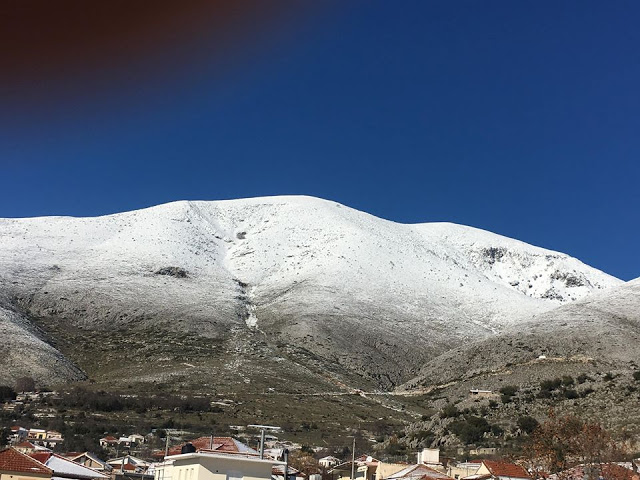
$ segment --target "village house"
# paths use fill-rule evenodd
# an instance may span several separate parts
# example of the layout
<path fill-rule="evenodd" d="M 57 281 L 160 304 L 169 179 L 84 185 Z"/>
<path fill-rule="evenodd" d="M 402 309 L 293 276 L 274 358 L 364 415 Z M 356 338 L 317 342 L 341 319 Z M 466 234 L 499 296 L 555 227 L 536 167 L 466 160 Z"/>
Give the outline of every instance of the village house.
<path fill-rule="evenodd" d="M 446 467 L 442 462 L 440 458 L 440 450 L 436 448 L 423 448 L 417 455 L 417 463 L 420 464 L 425 465 L 441 473 L 446 474 Z"/>
<path fill-rule="evenodd" d="M 379 461 L 376 470 L 376 480 L 383 480 L 402 470 L 407 468 L 408 464 L 404 463 L 391 463 Z"/>
<path fill-rule="evenodd" d="M 188 445 L 196 451 L 214 451 L 219 453 L 238 454 L 251 454 L 260 455 L 257 451 L 249 447 L 243 443 L 231 437 L 222 437 L 204 436 L 181 444 L 173 447 L 168 450 L 168 456 L 178 455 L 182 453 L 182 449 Z"/>
<path fill-rule="evenodd" d="M 99 458 L 94 454 L 90 452 L 85 452 L 81 453 L 75 452 L 77 453 L 64 455 L 65 457 L 74 462 L 101 472 L 110 473 L 113 469 L 113 467 L 104 461 Z"/>
<path fill-rule="evenodd" d="M 125 455 L 127 456 L 107 460 L 107 464 L 112 468 L 114 472 L 119 472 L 141 473 L 145 473 L 149 467 L 150 463 L 146 461 L 136 457 L 129 455 Z"/>
<path fill-rule="evenodd" d="M 99 440 L 99 443 L 102 448 L 115 448 L 118 444 L 118 439 L 112 436 L 108 435 L 108 436 L 104 437 Z"/>
<path fill-rule="evenodd" d="M 478 448 L 469 450 L 469 455 L 474 456 L 479 456 L 496 455 L 498 451 L 498 449 L 494 447 L 480 447 Z"/>
<path fill-rule="evenodd" d="M 306 480 L 306 475 L 299 470 L 291 466 L 288 466 L 287 471 L 287 480 Z M 273 464 L 272 469 L 271 480 L 284 480 L 284 474 L 285 464 Z"/>
<path fill-rule="evenodd" d="M 388 477 L 387 480 L 451 480 L 449 476 L 426 465 L 422 464 L 408 465 L 403 469 Z"/>
<path fill-rule="evenodd" d="M 34 445 L 52 449 L 56 447 L 59 444 L 63 442 L 63 438 L 60 432 L 53 431 L 49 431 L 41 429 L 32 428 L 27 431 L 27 440 Z"/>
<path fill-rule="evenodd" d="M 180 446 L 180 452 L 176 454 L 176 446 L 171 450 L 169 455 L 165 457 L 164 461 L 155 465 L 155 480 L 272 480 L 273 467 L 283 463 L 269 459 L 260 459 L 259 453 L 238 441 L 229 437 L 202 437 L 191 442 Z"/>
<path fill-rule="evenodd" d="M 133 443 L 128 436 L 123 436 L 118 439 L 118 445 L 121 447 L 129 448 L 132 444 Z"/>
<path fill-rule="evenodd" d="M 54 471 L 40 462 L 10 447 L 0 451 L 0 480 L 51 480 Z"/>
<path fill-rule="evenodd" d="M 329 469 L 341 463 L 341 460 L 333 456 L 327 456 L 322 458 L 318 460 L 319 465 L 327 469 Z"/>
<path fill-rule="evenodd" d="M 45 451 L 52 451 L 44 446 L 36 445 L 28 441 L 24 441 L 14 446 L 15 449 L 22 453 L 29 455 L 36 452 Z"/>
<path fill-rule="evenodd" d="M 508 462 L 488 460 L 483 460 L 480 467 L 475 474 L 465 477 L 462 479 L 471 480 L 486 480 L 490 479 L 497 480 L 530 480 L 532 478 L 524 467 Z"/>
<path fill-rule="evenodd" d="M 129 441 L 136 444 L 145 443 L 146 439 L 143 435 L 139 434 L 133 434 L 128 436 L 129 440 Z"/>
<path fill-rule="evenodd" d="M 42 446 L 53 449 L 59 444 L 63 442 L 64 440 L 61 433 L 56 431 L 47 431 L 45 439 L 41 442 Z"/>
<path fill-rule="evenodd" d="M 354 480 L 377 480 L 376 474 L 378 466 L 380 462 L 371 456 L 363 455 L 355 459 L 354 466 Z M 340 464 L 331 469 L 329 472 L 336 480 L 351 480 L 352 462 L 348 461 Z"/>
<path fill-rule="evenodd" d="M 28 430 L 28 432 L 27 439 L 31 441 L 44 440 L 46 439 L 47 435 L 47 430 L 32 428 Z"/>
<path fill-rule="evenodd" d="M 49 452 L 38 452 L 30 455 L 37 460 L 53 471 L 53 478 L 56 480 L 60 479 L 75 480 L 108 480 L 110 476 L 79 464 L 68 459 L 60 455 Z"/>
<path fill-rule="evenodd" d="M 128 456 L 108 460 L 107 462 L 112 469 L 111 474 L 112 480 L 152 480 L 154 476 L 153 471 L 154 464 L 145 461 L 136 457 L 129 455 Z"/>
<path fill-rule="evenodd" d="M 468 394 L 472 397 L 485 398 L 495 398 L 499 396 L 498 394 L 490 390 L 476 389 L 470 389 Z"/>
<path fill-rule="evenodd" d="M 13 426 L 10 428 L 11 432 L 9 436 L 9 440 L 11 444 L 17 444 L 22 442 L 26 440 L 28 435 L 28 430 L 22 427 L 18 426 Z"/>
<path fill-rule="evenodd" d="M 457 480 L 461 478 L 467 477 L 476 474 L 481 465 L 481 462 L 461 462 L 454 464 L 450 464 L 447 469 L 447 474 L 448 476 Z"/>
<path fill-rule="evenodd" d="M 22 408 L 24 404 L 23 402 L 15 401 L 10 401 L 12 402 L 7 402 L 2 405 L 2 410 L 8 412 L 19 412 L 21 408 Z"/>

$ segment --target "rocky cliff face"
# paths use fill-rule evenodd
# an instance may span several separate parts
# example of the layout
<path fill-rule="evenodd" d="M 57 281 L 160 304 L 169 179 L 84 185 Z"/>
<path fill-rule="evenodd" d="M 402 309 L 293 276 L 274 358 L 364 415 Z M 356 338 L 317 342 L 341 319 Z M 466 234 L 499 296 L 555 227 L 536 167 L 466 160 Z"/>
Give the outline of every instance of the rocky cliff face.
<path fill-rule="evenodd" d="M 101 382 L 176 382 L 256 389 L 312 384 L 321 390 L 338 383 L 387 389 L 413 377 L 426 362 L 458 345 L 493 337 L 519 325 L 528 318 L 583 299 L 595 292 L 618 285 L 622 282 L 571 257 L 477 229 L 446 223 L 407 225 L 386 221 L 332 202 L 308 197 L 276 197 L 218 202 L 178 202 L 143 210 L 95 218 L 60 217 L 0 220 L 0 304 L 5 314 L 24 323 L 2 320 L 7 329 L 21 329 L 20 338 L 38 345 L 48 356 L 34 363 L 23 358 L 7 335 L 1 340 L 12 356 L 5 376 L 30 369 L 39 379 L 73 380 L 85 374 Z"/>

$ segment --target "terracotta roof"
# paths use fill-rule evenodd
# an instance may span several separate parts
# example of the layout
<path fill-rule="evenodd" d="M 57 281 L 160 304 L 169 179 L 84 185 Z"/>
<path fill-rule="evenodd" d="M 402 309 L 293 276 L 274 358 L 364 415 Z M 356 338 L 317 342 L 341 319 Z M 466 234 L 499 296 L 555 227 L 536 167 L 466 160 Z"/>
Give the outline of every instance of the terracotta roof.
<path fill-rule="evenodd" d="M 499 476 L 521 478 L 531 478 L 528 472 L 521 466 L 511 463 L 498 461 L 488 460 L 484 460 L 483 463 L 487 468 L 493 476 Z"/>
<path fill-rule="evenodd" d="M 426 474 L 422 476 L 421 476 L 419 480 L 436 480 L 447 479 L 452 478 L 447 475 L 440 472 L 436 472 L 439 474 L 435 475 L 431 474 Z"/>
<path fill-rule="evenodd" d="M 210 436 L 198 438 L 171 448 L 168 451 L 168 455 L 179 455 L 183 446 L 187 443 L 191 443 L 195 447 L 197 451 L 213 451 L 223 453 L 259 453 L 231 437 L 213 437 L 213 446 Z"/>
<path fill-rule="evenodd" d="M 36 452 L 29 455 L 30 457 L 35 459 L 44 464 L 46 463 L 53 454 L 52 452 Z"/>
<path fill-rule="evenodd" d="M 25 448 L 35 448 L 35 445 L 28 441 L 24 441 L 16 445 L 16 447 Z"/>
<path fill-rule="evenodd" d="M 54 472 L 39 461 L 12 448 L 8 448 L 0 451 L 0 470 L 10 472 L 25 473 L 50 475 Z"/>

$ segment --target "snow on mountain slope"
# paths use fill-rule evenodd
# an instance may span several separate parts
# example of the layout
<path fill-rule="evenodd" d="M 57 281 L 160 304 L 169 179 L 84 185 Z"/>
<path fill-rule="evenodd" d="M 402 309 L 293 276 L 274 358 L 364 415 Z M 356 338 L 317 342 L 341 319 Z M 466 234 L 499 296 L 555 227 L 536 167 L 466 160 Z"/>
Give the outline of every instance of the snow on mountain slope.
<path fill-rule="evenodd" d="M 89 329 L 146 328 L 177 330 L 226 341 L 244 329 L 259 332 L 269 339 L 298 348 L 311 355 L 389 384 L 405 378 L 433 355 L 449 348 L 452 339 L 466 341 L 493 335 L 528 315 L 543 312 L 621 282 L 568 256 L 477 229 L 446 223 L 407 225 L 387 221 L 329 201 L 308 197 L 270 197 L 216 202 L 177 202 L 142 210 L 94 218 L 60 217 L 0 220 L 0 287 L 17 307 L 34 318 L 46 318 Z"/>
<path fill-rule="evenodd" d="M 46 378 L 50 381 L 61 382 L 72 380 L 81 380 L 85 378 L 84 374 L 58 351 L 37 337 L 28 321 L 14 312 L 0 307 L 0 337 L 2 341 L 2 349 L 3 353 L 0 357 L 0 369 L 3 380 L 13 384 L 17 378 L 28 376 L 34 378 Z"/>
<path fill-rule="evenodd" d="M 420 374 L 401 388 L 407 390 L 422 386 L 446 383 L 460 377 L 473 378 L 481 374 L 503 370 L 508 366 L 511 373 L 522 367 L 529 369 L 537 363 L 541 366 L 549 360 L 555 366 L 555 376 L 559 376 L 567 365 L 575 369 L 574 363 L 584 364 L 585 368 L 592 365 L 600 370 L 615 369 L 622 367 L 636 369 L 640 339 L 640 278 L 609 289 L 599 292 L 555 309 L 534 315 L 522 321 L 516 326 L 506 329 L 502 334 L 469 344 L 456 347 L 427 363 L 421 370 Z M 541 355 L 549 359 L 538 359 Z"/>

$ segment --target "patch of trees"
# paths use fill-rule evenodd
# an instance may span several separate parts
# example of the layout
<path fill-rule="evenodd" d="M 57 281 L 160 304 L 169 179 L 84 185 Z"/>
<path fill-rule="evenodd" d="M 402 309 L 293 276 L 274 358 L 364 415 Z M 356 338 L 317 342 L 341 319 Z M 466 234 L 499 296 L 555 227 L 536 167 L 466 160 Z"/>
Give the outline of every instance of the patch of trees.
<path fill-rule="evenodd" d="M 445 418 L 454 418 L 459 416 L 460 414 L 459 410 L 457 408 L 454 404 L 448 404 L 441 410 L 440 415 L 440 417 L 444 419 Z"/>
<path fill-rule="evenodd" d="M 534 418 L 530 416 L 522 416 L 517 419 L 517 424 L 521 431 L 528 434 L 532 434 L 536 429 L 539 425 L 539 422 Z"/>
<path fill-rule="evenodd" d="M 75 387 L 70 391 L 63 394 L 52 403 L 59 408 L 78 408 L 88 411 L 94 411 L 111 412 L 129 410 L 142 414 L 149 410 L 171 410 L 177 412 L 207 412 L 212 411 L 210 400 L 202 397 L 167 395 L 139 396 L 121 395 L 103 391 L 94 391 L 79 387 Z"/>
<path fill-rule="evenodd" d="M 29 377 L 21 377 L 16 379 L 16 383 L 15 390 L 18 392 L 31 392 L 35 391 L 35 382 L 33 378 Z"/>
<path fill-rule="evenodd" d="M 0 429 L 0 447 L 4 447 L 4 446 L 8 445 L 8 438 L 11 432 L 10 429 L 5 427 L 5 428 Z"/>
<path fill-rule="evenodd" d="M 15 400 L 17 394 L 16 393 L 13 388 L 9 387 L 11 386 L 0 385 L 0 401 L 5 402 L 13 400 Z"/>
<path fill-rule="evenodd" d="M 515 396 L 518 391 L 518 387 L 513 385 L 509 385 L 505 386 L 500 389 L 501 397 L 501 401 L 506 404 L 506 403 L 510 403 L 512 401 L 512 397 Z"/>
<path fill-rule="evenodd" d="M 609 463 L 619 461 L 624 458 L 624 452 L 605 429 L 599 424 L 586 421 L 574 416 L 556 417 L 552 411 L 548 420 L 534 430 L 531 441 L 532 464 L 549 473 L 557 473 L 578 464 L 603 466 Z"/>
<path fill-rule="evenodd" d="M 384 449 L 383 452 L 391 456 L 398 456 L 407 454 L 407 447 L 402 443 L 398 440 L 397 434 L 390 437 L 387 445 Z"/>
<path fill-rule="evenodd" d="M 407 439 L 411 442 L 415 441 L 418 447 L 426 448 L 430 447 L 433 442 L 435 441 L 436 437 L 434 433 L 430 430 L 420 430 L 409 435 Z"/>
<path fill-rule="evenodd" d="M 583 374 L 578 375 L 576 378 L 578 384 L 582 384 L 591 379 L 588 375 L 583 373 Z"/>
<path fill-rule="evenodd" d="M 578 399 L 581 395 L 573 387 L 576 381 L 570 376 L 564 376 L 561 378 L 557 378 L 550 380 L 545 380 L 540 383 L 540 391 L 537 396 L 542 399 L 551 398 L 555 395 L 567 399 Z M 589 378 L 585 375 L 578 377 L 578 384 L 584 383 Z"/>
<path fill-rule="evenodd" d="M 491 431 L 491 426 L 485 418 L 474 416 L 469 416 L 461 420 L 455 421 L 448 426 L 449 430 L 457 436 L 463 443 L 468 444 L 475 443 L 479 441 L 483 438 L 484 434 Z"/>

